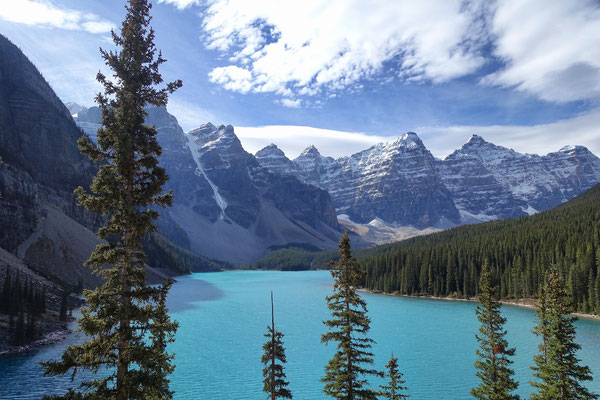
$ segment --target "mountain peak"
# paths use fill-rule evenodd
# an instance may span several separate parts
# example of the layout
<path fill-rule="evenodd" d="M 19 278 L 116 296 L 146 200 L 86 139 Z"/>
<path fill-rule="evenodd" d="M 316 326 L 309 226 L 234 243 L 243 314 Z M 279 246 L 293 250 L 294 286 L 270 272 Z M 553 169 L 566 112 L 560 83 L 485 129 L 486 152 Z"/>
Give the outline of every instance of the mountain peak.
<path fill-rule="evenodd" d="M 569 153 L 567 152 L 582 151 L 589 151 L 585 146 L 577 145 L 567 145 L 563 147 L 557 152 Z"/>
<path fill-rule="evenodd" d="M 321 155 L 317 148 L 313 145 L 309 145 L 301 154 L 300 156 L 319 156 Z"/>
<path fill-rule="evenodd" d="M 483 144 L 488 143 L 487 141 L 480 136 L 476 134 L 473 134 L 467 143 L 468 144 L 475 145 L 479 145 Z"/>
<path fill-rule="evenodd" d="M 284 152 L 280 149 L 275 144 L 271 143 L 260 150 L 255 153 L 257 154 L 255 154 L 257 158 L 272 157 L 286 157 Z"/>
<path fill-rule="evenodd" d="M 389 149 L 390 144 L 392 148 L 404 148 L 408 149 L 423 148 L 425 147 L 423 143 L 419 137 L 415 132 L 408 132 L 401 135 L 391 142 L 383 143 L 379 145 Z"/>
<path fill-rule="evenodd" d="M 198 137 L 208 135 L 215 132 L 217 129 L 212 123 L 208 122 L 199 126 L 198 128 L 193 129 L 187 133 L 191 135 Z"/>
<path fill-rule="evenodd" d="M 262 150 L 277 150 L 275 149 L 279 150 L 278 146 L 276 144 L 272 143 L 268 145 L 263 148 Z"/>
<path fill-rule="evenodd" d="M 188 134 L 195 138 L 195 141 L 208 149 L 217 147 L 224 148 L 234 148 L 243 150 L 241 143 L 235 134 L 233 126 L 229 125 L 221 125 L 217 127 L 210 123 L 203 124 L 199 127 L 188 132 Z"/>
<path fill-rule="evenodd" d="M 197 129 L 215 129 L 216 127 L 211 122 L 207 122 L 207 123 L 200 125 L 201 126 Z"/>

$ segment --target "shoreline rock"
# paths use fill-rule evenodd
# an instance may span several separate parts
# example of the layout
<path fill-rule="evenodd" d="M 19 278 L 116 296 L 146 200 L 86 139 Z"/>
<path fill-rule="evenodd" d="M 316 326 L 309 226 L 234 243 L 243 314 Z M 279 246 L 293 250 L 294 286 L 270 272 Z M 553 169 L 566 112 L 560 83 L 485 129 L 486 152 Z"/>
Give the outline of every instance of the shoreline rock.
<path fill-rule="evenodd" d="M 73 331 L 69 329 L 60 329 L 62 330 L 55 331 L 48 333 L 42 338 L 28 344 L 20 346 L 11 346 L 8 350 L 0 351 L 0 357 L 10 356 L 24 353 L 36 350 L 41 348 L 61 341 L 65 339 L 68 335 L 72 333 Z"/>
<path fill-rule="evenodd" d="M 443 301 L 452 301 L 475 302 L 479 301 L 474 297 L 467 298 L 445 297 L 426 295 L 407 295 L 395 293 L 387 293 L 379 291 L 374 291 L 360 287 L 358 290 L 360 292 L 379 295 L 383 295 L 399 297 L 425 299 Z M 534 300 L 535 299 L 529 298 L 517 301 L 501 300 L 500 303 L 511 306 L 531 309 L 535 309 Z M 600 322 L 600 316 L 598 315 L 575 312 L 571 314 L 576 317 Z"/>

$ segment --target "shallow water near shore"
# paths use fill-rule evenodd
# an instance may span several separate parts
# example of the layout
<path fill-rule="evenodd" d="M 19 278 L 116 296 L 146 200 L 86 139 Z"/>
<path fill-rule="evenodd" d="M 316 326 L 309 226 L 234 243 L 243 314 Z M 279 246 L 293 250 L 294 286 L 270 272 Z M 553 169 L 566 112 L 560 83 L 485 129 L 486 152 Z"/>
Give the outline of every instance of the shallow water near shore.
<path fill-rule="evenodd" d="M 179 277 L 169 296 L 169 306 L 172 315 L 180 324 L 176 342 L 169 348 L 176 354 L 172 385 L 176 399 L 263 399 L 261 354 L 267 325 L 270 321 L 270 290 L 274 291 L 276 328 L 283 332 L 288 361 L 286 369 L 294 399 L 306 400 L 325 399 L 320 378 L 335 347 L 320 344 L 320 335 L 326 331 L 322 321 L 330 317 L 324 299 L 332 290 L 330 273 L 324 271 L 280 272 L 234 271 Z M 411 399 L 469 399 L 469 389 L 478 383 L 474 368 L 476 342 L 474 336 L 478 328 L 475 312 L 476 303 L 397 297 L 363 293 L 372 320 L 370 337 L 378 343 L 374 347 L 376 369 L 382 369 L 392 353 L 399 358 L 400 371 L 404 372 Z M 0 399 L 39 399 L 42 395 L 63 393 L 70 384 L 69 377 L 51 378 L 42 377 L 39 361 L 59 358 L 66 345 L 82 340 L 80 335 L 74 333 L 65 340 L 32 353 L 0 359 Z M 509 344 L 517 349 L 514 366 L 516 377 L 521 383 L 518 393 L 526 397 L 531 391 L 528 381 L 532 378 L 530 367 L 539 340 L 530 332 L 536 320 L 534 310 L 505 305 L 502 312 L 508 319 L 507 327 Z M 577 341 L 583 346 L 579 355 L 597 379 L 588 386 L 600 393 L 600 322 L 580 319 L 577 323 Z M 371 385 L 375 387 L 382 381 L 370 378 Z"/>

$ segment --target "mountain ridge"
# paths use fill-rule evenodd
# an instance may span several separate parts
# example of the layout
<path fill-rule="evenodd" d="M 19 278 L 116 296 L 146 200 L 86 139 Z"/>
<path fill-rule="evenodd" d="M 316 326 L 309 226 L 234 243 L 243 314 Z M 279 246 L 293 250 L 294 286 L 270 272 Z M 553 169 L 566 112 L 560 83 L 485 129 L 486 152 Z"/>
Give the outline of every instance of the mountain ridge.
<path fill-rule="evenodd" d="M 173 207 L 161 212 L 161 219 L 158 224 L 162 233 L 176 244 L 209 258 L 222 260 L 235 264 L 246 263 L 265 255 L 273 245 L 277 247 L 295 243 L 301 243 L 323 249 L 334 248 L 341 235 L 341 229 L 329 195 L 325 190 L 316 187 L 297 177 L 273 173 L 259 164 L 254 155 L 246 152 L 231 125 L 216 126 L 209 122 L 185 133 L 176 120 L 165 108 L 148 108 L 146 122 L 156 126 L 158 141 L 164 149 L 160 161 L 171 178 L 164 188 L 172 189 L 175 194 Z M 78 112 L 73 119 L 89 134 L 98 127 L 99 119 L 94 107 L 81 109 L 75 106 Z"/>
<path fill-rule="evenodd" d="M 568 146 L 544 156 L 525 154 L 485 141 L 481 136 L 475 134 L 461 147 L 441 160 L 433 157 L 415 132 L 408 132 L 391 141 L 380 143 L 355 154 L 335 159 L 322 156 L 314 145 L 310 145 L 295 160 L 290 160 L 273 144 L 256 152 L 257 158 L 264 166 L 277 173 L 297 176 L 330 192 L 338 214 L 345 215 L 354 226 L 366 227 L 371 221 L 380 220 L 390 228 L 397 226 L 418 228 L 445 228 L 453 226 L 528 215 L 551 208 L 572 198 L 600 182 L 600 159 L 583 146 Z M 410 193 L 395 206 L 416 209 L 416 215 L 410 216 L 386 213 L 385 208 L 378 205 L 387 196 L 398 196 L 398 184 L 413 185 L 412 189 L 400 193 Z M 412 173 L 398 173 L 394 165 L 411 168 Z M 428 186 L 415 184 L 415 177 L 432 183 Z M 439 208 L 440 203 L 446 207 L 436 214 L 430 208 Z M 418 199 L 427 198 L 425 207 L 419 206 Z M 432 190 L 438 185 L 438 191 Z"/>

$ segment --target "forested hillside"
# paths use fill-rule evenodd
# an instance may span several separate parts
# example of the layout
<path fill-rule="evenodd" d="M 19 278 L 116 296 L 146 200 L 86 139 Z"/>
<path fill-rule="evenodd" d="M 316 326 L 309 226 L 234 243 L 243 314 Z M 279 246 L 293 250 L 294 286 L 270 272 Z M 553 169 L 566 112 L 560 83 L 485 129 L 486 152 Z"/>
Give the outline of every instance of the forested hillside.
<path fill-rule="evenodd" d="M 554 209 L 532 216 L 461 227 L 430 235 L 411 239 L 362 251 L 359 255 L 363 268 L 367 271 L 365 285 L 368 289 L 401 294 L 468 297 L 477 295 L 479 275 L 483 264 L 487 262 L 497 279 L 503 298 L 530 298 L 536 295 L 545 270 L 551 263 L 557 265 L 567 281 L 578 311 L 600 314 L 600 275 L 598 271 L 600 264 L 600 186 L 596 186 L 578 197 Z"/>
<path fill-rule="evenodd" d="M 460 227 L 429 235 L 413 238 L 399 242 L 356 251 L 356 256 L 366 270 L 365 286 L 370 290 L 412 295 L 472 297 L 477 295 L 480 270 L 486 261 L 498 280 L 502 297 L 508 299 L 535 298 L 545 270 L 550 264 L 556 264 L 567 280 L 578 311 L 600 314 L 600 198 L 600 186 L 596 186 L 578 197 L 551 210 L 531 216 Z M 337 254 L 330 251 L 314 253 L 301 249 L 283 249 L 273 252 L 251 266 L 260 268 L 289 270 L 293 269 L 326 268 L 329 261 L 337 259 Z"/>

